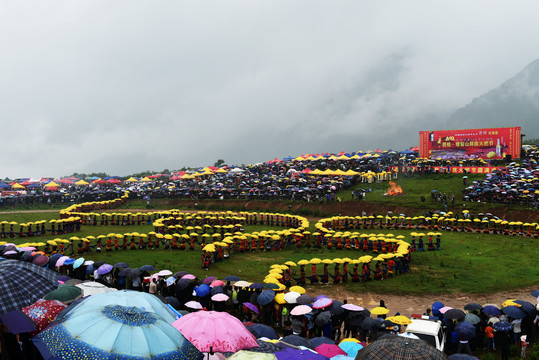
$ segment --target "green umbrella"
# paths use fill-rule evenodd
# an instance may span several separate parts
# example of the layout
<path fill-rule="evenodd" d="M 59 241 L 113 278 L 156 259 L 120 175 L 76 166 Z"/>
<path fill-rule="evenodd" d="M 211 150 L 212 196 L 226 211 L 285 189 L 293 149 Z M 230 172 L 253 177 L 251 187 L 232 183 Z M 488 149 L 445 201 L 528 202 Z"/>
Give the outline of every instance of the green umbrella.
<path fill-rule="evenodd" d="M 60 284 L 57 289 L 53 290 L 44 297 L 45 300 L 57 300 L 61 301 L 65 303 L 69 303 L 78 298 L 82 296 L 82 289 L 76 286 L 69 284 Z"/>

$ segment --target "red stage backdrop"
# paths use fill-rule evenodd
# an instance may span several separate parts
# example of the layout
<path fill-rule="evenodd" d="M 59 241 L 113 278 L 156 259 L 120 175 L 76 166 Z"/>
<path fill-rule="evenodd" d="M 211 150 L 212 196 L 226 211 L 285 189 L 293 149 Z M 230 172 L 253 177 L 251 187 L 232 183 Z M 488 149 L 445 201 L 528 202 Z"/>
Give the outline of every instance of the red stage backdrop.
<path fill-rule="evenodd" d="M 502 159 L 508 154 L 513 158 L 520 158 L 521 144 L 521 127 L 508 127 L 506 128 L 470 129 L 460 130 L 420 131 L 420 157 L 431 159 L 476 159 L 480 158 L 485 159 Z"/>

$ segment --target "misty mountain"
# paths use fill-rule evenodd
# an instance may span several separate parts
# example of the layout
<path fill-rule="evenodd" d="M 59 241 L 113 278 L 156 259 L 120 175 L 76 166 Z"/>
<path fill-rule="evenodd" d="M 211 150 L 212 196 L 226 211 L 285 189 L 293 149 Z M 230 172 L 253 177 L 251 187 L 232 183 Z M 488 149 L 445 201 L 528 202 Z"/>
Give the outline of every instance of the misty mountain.
<path fill-rule="evenodd" d="M 459 109 L 452 114 L 447 121 L 445 127 L 449 129 L 522 126 L 522 134 L 527 134 L 527 138 L 538 137 L 539 133 L 539 59 L 536 59 L 513 77 L 509 79 L 496 88 L 475 99 L 469 104 Z"/>

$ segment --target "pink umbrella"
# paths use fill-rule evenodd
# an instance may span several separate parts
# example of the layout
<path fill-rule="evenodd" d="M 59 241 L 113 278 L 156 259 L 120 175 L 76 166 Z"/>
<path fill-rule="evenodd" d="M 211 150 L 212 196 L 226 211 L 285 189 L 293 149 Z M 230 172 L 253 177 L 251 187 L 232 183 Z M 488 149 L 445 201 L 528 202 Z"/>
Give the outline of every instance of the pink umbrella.
<path fill-rule="evenodd" d="M 186 303 L 185 302 L 185 306 L 189 308 L 197 310 L 201 310 L 203 308 L 201 304 L 198 302 L 194 301 L 190 301 Z"/>
<path fill-rule="evenodd" d="M 347 356 L 347 353 L 338 346 L 334 344 L 325 344 L 325 343 L 320 345 L 314 349 L 318 354 L 331 358 L 338 355 L 343 355 Z"/>
<path fill-rule="evenodd" d="M 187 274 L 183 276 L 182 275 L 181 279 L 185 279 L 192 280 L 196 279 L 196 276 L 195 276 L 191 274 Z"/>
<path fill-rule="evenodd" d="M 226 284 L 222 281 L 220 280 L 216 280 L 211 282 L 210 286 L 214 287 L 217 286 L 223 286 Z"/>
<path fill-rule="evenodd" d="M 299 305 L 293 308 L 290 314 L 295 316 L 304 315 L 310 313 L 312 310 L 309 306 L 305 305 Z"/>
<path fill-rule="evenodd" d="M 445 306 L 439 309 L 440 313 L 444 314 L 446 312 L 451 309 L 453 308 L 451 307 Z"/>
<path fill-rule="evenodd" d="M 67 259 L 69 259 L 69 256 L 63 256 L 59 258 L 56 263 L 55 266 L 58 267 L 62 266 Z"/>
<path fill-rule="evenodd" d="M 212 301 L 219 302 L 223 302 L 228 300 L 229 298 L 229 296 L 225 294 L 219 293 L 214 295 L 211 298 Z"/>
<path fill-rule="evenodd" d="M 317 300 L 313 303 L 313 308 L 316 309 L 324 308 L 332 304 L 333 302 L 334 301 L 328 298 L 322 298 Z"/>
<path fill-rule="evenodd" d="M 240 320 L 225 312 L 207 311 L 194 312 L 183 316 L 171 324 L 178 330 L 201 352 L 210 352 L 211 349 L 215 352 L 236 352 L 243 349 L 249 349 L 258 346 L 255 338 L 243 324 Z"/>
<path fill-rule="evenodd" d="M 37 249 L 34 247 L 31 246 L 27 247 L 19 248 L 20 251 L 34 251 Z"/>
<path fill-rule="evenodd" d="M 349 311 L 362 311 L 365 309 L 362 307 L 357 305 L 351 304 L 345 304 L 341 306 L 343 307 L 342 308 Z"/>

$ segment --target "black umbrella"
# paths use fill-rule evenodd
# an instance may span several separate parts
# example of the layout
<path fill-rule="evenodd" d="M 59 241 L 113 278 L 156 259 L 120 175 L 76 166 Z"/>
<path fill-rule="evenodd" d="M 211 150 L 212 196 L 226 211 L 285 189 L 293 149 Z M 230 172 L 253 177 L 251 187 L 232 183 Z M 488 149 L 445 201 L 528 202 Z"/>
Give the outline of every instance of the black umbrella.
<path fill-rule="evenodd" d="M 332 339 L 325 337 L 316 337 L 311 339 L 310 338 L 311 345 L 312 343 L 313 348 L 315 348 L 322 344 L 328 344 L 330 345 L 335 344 L 335 341 Z"/>
<path fill-rule="evenodd" d="M 514 300 L 514 302 L 522 306 L 521 307 L 521 308 L 526 314 L 527 315 L 533 318 L 536 314 L 537 311 L 535 306 L 532 304 L 526 301 L 522 300 Z"/>
<path fill-rule="evenodd" d="M 356 359 L 383 360 L 391 359 L 396 360 L 437 360 L 448 359 L 445 354 L 426 342 L 422 340 L 411 339 L 398 336 L 394 336 L 378 340 L 373 342 L 359 351 Z"/>
<path fill-rule="evenodd" d="M 97 261 L 93 263 L 94 268 L 97 269 L 102 265 L 103 265 L 107 262 L 103 261 Z"/>
<path fill-rule="evenodd" d="M 480 304 L 476 303 L 469 303 L 464 306 L 464 309 L 470 311 L 474 311 L 481 310 L 483 308 Z"/>
<path fill-rule="evenodd" d="M 276 340 L 280 338 L 280 337 L 275 330 L 271 327 L 267 325 L 263 324 L 255 324 L 246 327 L 253 333 L 253 331 L 256 338 L 265 337 L 269 339 Z"/>
<path fill-rule="evenodd" d="M 295 335 L 289 335 L 284 337 L 278 342 L 282 342 L 296 346 L 303 346 L 308 348 L 313 349 L 312 345 L 309 341 L 302 337 Z"/>
<path fill-rule="evenodd" d="M 225 277 L 224 276 L 223 281 L 238 281 L 242 280 L 238 277 L 236 276 L 230 275 Z"/>
<path fill-rule="evenodd" d="M 189 285 L 191 281 L 188 279 L 181 279 L 176 282 L 176 288 L 175 286 L 176 293 L 180 292 L 186 289 Z"/>
<path fill-rule="evenodd" d="M 503 313 L 515 319 L 521 319 L 525 317 L 526 315 L 525 311 L 516 306 L 507 306 L 502 309 Z"/>
<path fill-rule="evenodd" d="M 223 287 L 221 286 L 214 286 L 216 287 L 212 287 L 210 291 L 211 295 L 213 295 L 221 293 L 225 293 L 225 291 Z"/>
<path fill-rule="evenodd" d="M 173 276 L 174 277 L 177 279 L 181 279 L 184 275 L 186 275 L 190 273 L 186 271 L 180 271 L 176 272 Z"/>
<path fill-rule="evenodd" d="M 380 323 L 376 320 L 372 318 L 368 317 L 366 318 L 364 318 L 360 325 L 362 329 L 367 330 L 373 330 L 377 329 Z"/>
<path fill-rule="evenodd" d="M 119 262 L 113 265 L 114 268 L 127 268 L 130 266 L 125 262 Z"/>
<path fill-rule="evenodd" d="M 134 278 L 139 276 L 143 273 L 142 272 L 140 269 L 134 268 L 136 269 L 131 269 L 127 276 L 130 278 Z"/>
<path fill-rule="evenodd" d="M 351 312 L 347 315 L 347 319 L 352 327 L 361 327 L 362 320 L 363 321 L 366 317 L 360 312 Z"/>
<path fill-rule="evenodd" d="M 143 266 L 139 268 L 141 269 L 139 270 L 147 272 L 152 272 L 156 270 L 154 267 L 155 266 L 149 265 L 143 265 Z"/>
<path fill-rule="evenodd" d="M 455 320 L 462 319 L 465 317 L 465 313 L 462 310 L 458 309 L 450 309 L 444 313 L 444 316 L 445 318 Z"/>
<path fill-rule="evenodd" d="M 469 340 L 475 337 L 476 328 L 470 323 L 468 322 L 461 322 L 455 327 L 455 331 L 460 339 L 467 340 Z"/>
<path fill-rule="evenodd" d="M 328 309 L 332 314 L 337 315 L 344 313 L 344 308 L 343 310 L 342 305 L 344 304 L 337 300 L 334 300 Z"/>
<path fill-rule="evenodd" d="M 250 349 L 248 350 L 252 352 L 269 353 L 273 353 L 277 352 L 281 350 L 282 349 L 272 343 L 258 339 L 256 340 L 259 346 Z"/>
<path fill-rule="evenodd" d="M 310 304 L 314 302 L 314 298 L 311 296 L 307 294 L 301 294 L 296 300 L 297 303 L 301 305 L 305 305 Z"/>
<path fill-rule="evenodd" d="M 178 310 L 182 308 L 184 308 L 183 307 L 179 300 L 176 298 L 172 296 L 168 296 L 167 298 L 166 296 L 167 303 L 173 307 L 174 309 Z"/>
<path fill-rule="evenodd" d="M 62 254 L 54 254 L 50 256 L 48 264 L 49 268 L 55 268 L 55 265 L 58 259 L 62 257 Z"/>
<path fill-rule="evenodd" d="M 314 321 L 315 325 L 319 327 L 323 327 L 328 324 L 331 320 L 331 315 L 330 311 L 323 311 L 316 316 Z"/>
<path fill-rule="evenodd" d="M 121 270 L 120 270 L 118 274 L 118 276 L 122 277 L 126 277 L 129 276 L 129 275 L 133 269 L 129 268 L 125 268 Z"/>
<path fill-rule="evenodd" d="M 390 329 L 394 327 L 399 325 L 389 320 L 385 320 L 380 323 L 380 328 L 385 329 Z"/>

